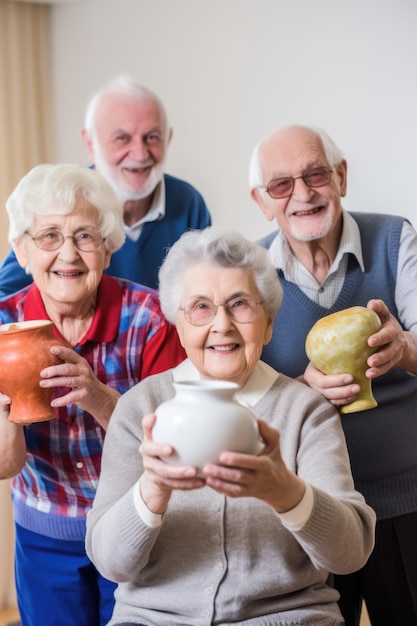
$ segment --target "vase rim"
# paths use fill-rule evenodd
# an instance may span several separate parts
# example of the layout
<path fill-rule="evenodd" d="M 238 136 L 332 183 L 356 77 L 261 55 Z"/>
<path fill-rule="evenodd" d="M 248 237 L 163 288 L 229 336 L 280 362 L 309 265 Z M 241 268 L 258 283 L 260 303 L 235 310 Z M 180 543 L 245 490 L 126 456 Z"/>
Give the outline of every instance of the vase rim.
<path fill-rule="evenodd" d="M 53 325 L 52 321 L 48 320 L 24 320 L 20 321 L 12 322 L 0 325 L 0 332 L 5 333 L 10 333 L 17 332 L 39 328 L 45 326 Z"/>
<path fill-rule="evenodd" d="M 173 382 L 175 388 L 179 387 L 192 389 L 221 390 L 232 390 L 236 391 L 240 388 L 239 384 L 231 381 L 218 380 L 210 379 L 200 379 L 196 380 L 179 380 Z"/>

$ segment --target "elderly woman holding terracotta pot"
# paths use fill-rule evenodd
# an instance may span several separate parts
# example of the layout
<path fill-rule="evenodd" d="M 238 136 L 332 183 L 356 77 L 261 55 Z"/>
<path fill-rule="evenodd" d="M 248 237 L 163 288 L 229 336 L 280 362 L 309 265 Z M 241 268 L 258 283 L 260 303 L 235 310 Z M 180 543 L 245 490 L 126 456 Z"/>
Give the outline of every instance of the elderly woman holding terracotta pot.
<path fill-rule="evenodd" d="M 310 388 L 279 373 L 260 361 L 262 347 L 270 339 L 273 320 L 281 301 L 281 287 L 265 250 L 236 233 L 209 228 L 184 234 L 169 252 L 159 273 L 161 305 L 167 319 L 175 324 L 188 359 L 177 367 L 139 383 L 120 399 L 110 422 L 103 453 L 102 472 L 96 497 L 87 520 L 87 553 L 103 575 L 119 583 L 111 625 L 197 625 L 244 624 L 333 625 L 343 623 L 337 604 L 338 594 L 330 585 L 329 572 L 345 573 L 358 569 L 367 559 L 373 546 L 375 515 L 354 488 L 346 446 L 337 409 Z M 174 396 L 174 382 L 200 379 L 229 381 L 239 384 L 239 399 L 255 413 L 264 447 L 259 455 L 223 450 L 216 462 L 207 463 L 202 468 L 170 462 L 176 453 L 169 441 L 155 441 L 152 434 L 159 405 Z"/>
<path fill-rule="evenodd" d="M 98 574 L 85 552 L 86 515 L 92 503 L 99 477 L 104 436 L 118 397 L 141 379 L 178 364 L 185 357 L 175 329 L 162 315 L 157 293 L 137 284 L 103 275 L 111 254 L 123 244 L 122 211 L 110 186 L 96 171 L 74 165 L 38 165 L 22 179 L 7 201 L 10 224 L 9 237 L 21 265 L 34 276 L 34 284 L 0 301 L 0 324 L 27 320 L 50 320 L 61 344 L 49 348 L 59 359 L 58 364 L 46 367 L 40 373 L 40 387 L 54 389 L 54 419 L 25 426 L 8 421 L 11 398 L 0 393 L 0 478 L 13 477 L 11 482 L 16 526 L 16 586 L 22 626 L 105 626 L 112 612 L 115 585 Z M 23 346 L 21 358 L 27 357 Z"/>

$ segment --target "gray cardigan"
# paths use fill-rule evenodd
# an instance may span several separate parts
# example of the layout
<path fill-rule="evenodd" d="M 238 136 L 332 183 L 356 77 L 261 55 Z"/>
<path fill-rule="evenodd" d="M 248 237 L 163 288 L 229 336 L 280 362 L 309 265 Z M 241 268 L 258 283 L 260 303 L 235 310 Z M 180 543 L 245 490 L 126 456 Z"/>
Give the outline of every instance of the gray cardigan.
<path fill-rule="evenodd" d="M 337 411 L 321 396 L 303 384 L 280 375 L 270 390 L 253 407 L 255 414 L 279 430 L 281 453 L 287 465 L 314 488 L 314 504 L 312 514 L 302 530 L 292 532 L 285 527 L 276 511 L 254 498 L 230 498 L 219 495 L 208 487 L 189 492 L 178 491 L 173 493 L 160 528 L 150 528 L 140 518 L 134 505 L 132 494 L 143 471 L 142 460 L 138 450 L 142 437 L 141 419 L 174 394 L 171 370 L 143 380 L 121 397 L 110 422 L 104 445 L 101 476 L 95 501 L 87 519 L 87 553 L 102 575 L 118 582 L 114 615 L 108 626 L 128 622 L 157 626 L 191 625 L 200 626 L 234 624 L 334 626 L 343 623 L 337 605 L 338 593 L 328 585 L 329 572 L 343 574 L 352 572 L 364 565 L 373 547 L 374 514 L 354 488 L 345 441 Z"/>

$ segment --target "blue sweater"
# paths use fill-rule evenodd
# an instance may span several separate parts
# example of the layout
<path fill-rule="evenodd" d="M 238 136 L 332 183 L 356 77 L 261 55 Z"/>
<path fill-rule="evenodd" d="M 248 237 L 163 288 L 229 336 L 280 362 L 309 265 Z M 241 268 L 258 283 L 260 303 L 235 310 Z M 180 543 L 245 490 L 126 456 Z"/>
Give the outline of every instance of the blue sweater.
<path fill-rule="evenodd" d="M 356 488 L 363 493 L 367 501 L 375 510 L 379 520 L 417 511 L 417 377 L 395 367 L 385 375 L 373 380 L 372 389 L 379 406 L 371 410 L 341 416 L 347 441 Z M 365 306 L 370 299 L 376 298 L 384 301 L 393 315 L 399 319 L 394 297 L 397 272 L 399 242 L 404 219 L 392 216 L 360 213 L 352 214 L 359 227 L 362 241 L 367 243 L 362 247 L 366 272 L 362 272 L 354 256 L 350 257 L 343 287 L 334 305 L 329 309 L 324 308 L 309 299 L 296 284 L 287 281 L 279 270 L 284 292 L 283 303 L 275 321 L 272 341 L 264 348 L 262 359 L 276 369 L 295 378 L 303 373 L 308 362 L 305 350 L 305 339 L 309 330 L 318 319 L 333 312 L 355 305 Z M 264 247 L 269 248 L 276 232 L 259 241 Z"/>
<path fill-rule="evenodd" d="M 134 242 L 127 238 L 121 248 L 112 255 L 110 266 L 105 270 L 106 274 L 130 280 L 155 289 L 158 287 L 158 271 L 169 247 L 186 231 L 190 229 L 203 229 L 211 224 L 211 218 L 203 198 L 197 190 L 188 183 L 172 176 L 165 174 L 166 211 L 164 217 L 157 221 L 145 223 L 138 241 Z M 25 273 L 18 263 L 13 250 L 9 251 L 0 268 L 0 297 L 6 296 L 19 290 L 32 282 L 32 276 Z"/>

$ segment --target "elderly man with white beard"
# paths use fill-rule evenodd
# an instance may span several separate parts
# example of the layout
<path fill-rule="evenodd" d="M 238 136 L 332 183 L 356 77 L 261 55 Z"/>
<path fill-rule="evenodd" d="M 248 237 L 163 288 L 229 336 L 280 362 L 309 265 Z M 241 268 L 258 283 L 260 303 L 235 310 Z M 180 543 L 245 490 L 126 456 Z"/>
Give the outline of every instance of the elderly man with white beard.
<path fill-rule="evenodd" d="M 128 76 L 119 75 L 101 88 L 93 97 L 87 106 L 85 124 L 81 134 L 90 162 L 110 183 L 123 207 L 125 243 L 112 257 L 107 274 L 130 280 L 157 289 L 157 275 L 167 250 L 188 229 L 203 229 L 211 224 L 211 217 L 204 200 L 200 193 L 189 183 L 164 173 L 167 150 L 172 136 L 172 129 L 169 125 L 165 108 L 157 95 Z M 21 268 L 11 249 L 0 267 L 0 297 L 11 294 L 32 282 L 32 277 Z"/>

